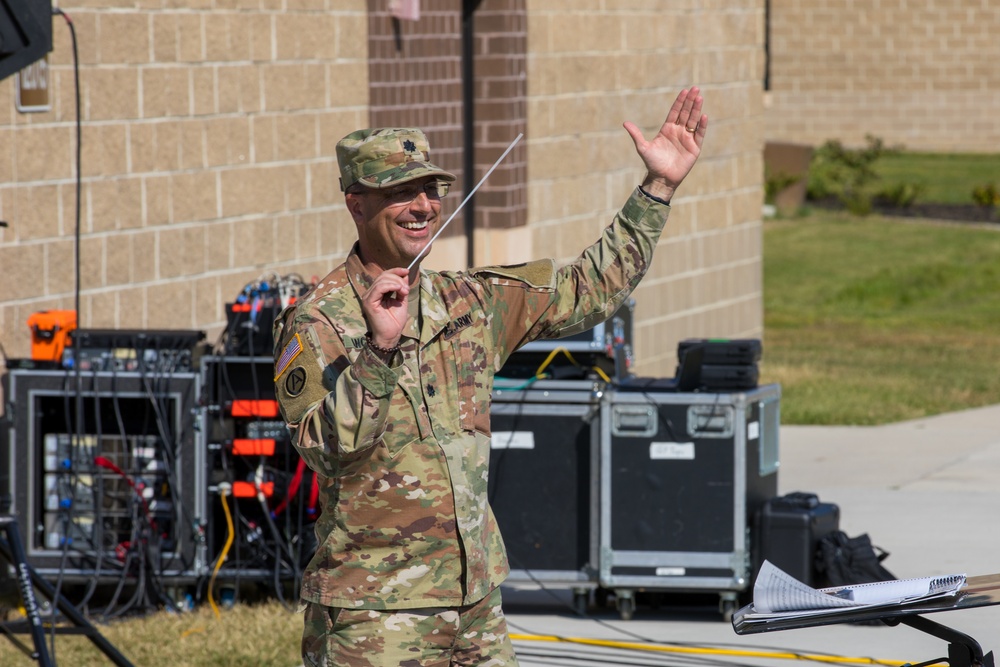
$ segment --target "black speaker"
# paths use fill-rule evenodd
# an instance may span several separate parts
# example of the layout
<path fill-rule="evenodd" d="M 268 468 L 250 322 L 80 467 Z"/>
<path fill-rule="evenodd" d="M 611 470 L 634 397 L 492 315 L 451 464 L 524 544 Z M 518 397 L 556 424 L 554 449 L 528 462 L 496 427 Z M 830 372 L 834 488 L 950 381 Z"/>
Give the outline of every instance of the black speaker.
<path fill-rule="evenodd" d="M 6 78 L 42 58 L 52 50 L 52 0 L 0 0 L 0 79 Z"/>

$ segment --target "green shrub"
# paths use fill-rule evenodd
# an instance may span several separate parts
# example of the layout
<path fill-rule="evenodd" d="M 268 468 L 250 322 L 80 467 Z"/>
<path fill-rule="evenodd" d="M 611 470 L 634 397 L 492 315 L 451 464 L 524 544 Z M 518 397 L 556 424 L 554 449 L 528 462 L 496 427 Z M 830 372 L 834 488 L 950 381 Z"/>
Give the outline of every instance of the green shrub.
<path fill-rule="evenodd" d="M 909 182 L 903 182 L 881 188 L 877 196 L 880 201 L 895 207 L 909 207 L 924 193 L 925 188 L 922 184 Z"/>
<path fill-rule="evenodd" d="M 1000 187 L 992 183 L 990 184 L 980 185 L 975 187 L 972 192 L 972 197 L 976 204 L 985 207 L 1000 207 Z"/>
<path fill-rule="evenodd" d="M 773 172 L 765 166 L 765 203 L 773 204 L 777 194 L 798 181 L 801 178 L 782 171 Z"/>
<path fill-rule="evenodd" d="M 814 152 L 810 166 L 807 196 L 814 200 L 836 197 L 848 210 L 857 215 L 865 215 L 871 211 L 873 198 L 877 192 L 876 188 L 879 177 L 873 166 L 879 158 L 888 155 L 898 153 L 899 149 L 886 147 L 882 139 L 866 135 L 866 147 L 857 149 L 845 148 L 839 140 L 829 140 Z"/>

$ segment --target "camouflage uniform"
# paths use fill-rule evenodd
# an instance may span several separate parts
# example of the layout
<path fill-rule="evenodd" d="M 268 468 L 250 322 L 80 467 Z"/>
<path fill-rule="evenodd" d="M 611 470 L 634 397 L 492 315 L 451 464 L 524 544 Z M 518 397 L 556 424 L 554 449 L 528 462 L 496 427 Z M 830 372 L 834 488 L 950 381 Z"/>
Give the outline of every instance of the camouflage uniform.
<path fill-rule="evenodd" d="M 490 406 L 493 378 L 517 348 L 532 340 L 567 336 L 590 328 L 610 317 L 634 289 L 647 268 L 670 209 L 636 190 L 601 238 L 573 263 L 558 270 L 552 260 L 458 272 L 420 271 L 418 316 L 408 320 L 397 351 L 386 363 L 366 343 L 367 326 L 359 300 L 375 277 L 365 273 L 357 248 L 308 295 L 281 315 L 275 325 L 277 395 L 296 449 L 321 480 L 321 513 L 316 525 L 319 547 L 304 573 L 301 599 L 328 608 L 356 610 L 408 610 L 475 605 L 497 588 L 509 572 L 504 546 L 486 496 L 490 447 Z M 307 627 L 320 614 L 314 606 L 307 614 Z"/>

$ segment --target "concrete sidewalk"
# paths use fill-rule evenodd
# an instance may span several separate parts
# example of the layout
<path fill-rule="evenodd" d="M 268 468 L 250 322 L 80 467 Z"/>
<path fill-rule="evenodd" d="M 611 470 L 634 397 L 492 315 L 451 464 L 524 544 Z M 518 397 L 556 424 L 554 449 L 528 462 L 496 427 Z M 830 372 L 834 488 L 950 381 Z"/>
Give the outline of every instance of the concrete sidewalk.
<path fill-rule="evenodd" d="M 810 491 L 841 508 L 841 529 L 851 536 L 867 532 L 875 544 L 891 553 L 884 566 L 901 578 L 961 572 L 976 576 L 1000 571 L 1000 408 L 994 406 L 877 427 L 819 427 L 785 426 L 781 427 L 779 492 Z M 631 621 L 621 621 L 614 610 L 592 610 L 589 619 L 576 618 L 568 608 L 572 597 L 565 591 L 507 590 L 504 604 L 514 633 L 591 638 L 622 642 L 652 641 L 722 649 L 710 654 L 702 651 L 655 653 L 517 640 L 521 665 L 665 665 L 707 661 L 765 666 L 788 665 L 793 653 L 844 656 L 856 665 L 859 658 L 915 663 L 948 655 L 946 642 L 908 627 L 841 625 L 740 636 L 718 614 L 714 597 L 704 603 L 654 610 L 640 607 Z M 974 637 L 986 651 L 1000 652 L 1000 605 L 931 615 L 930 619 Z"/>

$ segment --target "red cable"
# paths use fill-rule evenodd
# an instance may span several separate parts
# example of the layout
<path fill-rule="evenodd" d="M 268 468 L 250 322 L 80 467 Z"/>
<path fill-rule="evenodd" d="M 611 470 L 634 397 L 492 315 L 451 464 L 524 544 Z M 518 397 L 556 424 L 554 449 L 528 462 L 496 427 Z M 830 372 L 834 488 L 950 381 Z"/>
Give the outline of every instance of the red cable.
<path fill-rule="evenodd" d="M 123 478 L 126 482 L 135 492 L 141 502 L 147 518 L 153 531 L 156 532 L 156 523 L 152 516 L 147 502 L 133 480 L 114 463 L 101 455 L 94 458 L 94 464 L 100 467 L 110 470 Z"/>
<path fill-rule="evenodd" d="M 291 498 L 297 494 L 305 469 L 305 459 L 299 458 L 296 471 L 290 483 L 285 496 L 276 508 L 271 513 L 272 518 L 276 518 L 287 506 Z"/>

